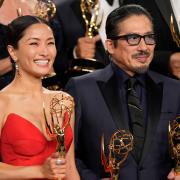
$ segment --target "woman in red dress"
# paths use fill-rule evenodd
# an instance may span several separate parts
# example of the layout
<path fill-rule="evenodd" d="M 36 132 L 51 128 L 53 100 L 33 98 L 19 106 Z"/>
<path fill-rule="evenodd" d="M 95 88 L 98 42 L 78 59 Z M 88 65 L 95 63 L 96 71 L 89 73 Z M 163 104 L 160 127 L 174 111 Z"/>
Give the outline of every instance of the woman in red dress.
<path fill-rule="evenodd" d="M 0 91 L 0 153 L 2 162 L 0 164 L 0 179 L 55 179 L 78 180 L 80 179 L 75 165 L 73 132 L 74 126 L 74 102 L 72 97 L 67 93 L 60 91 L 51 91 L 42 87 L 41 79 L 51 71 L 56 54 L 55 40 L 52 30 L 46 21 L 37 17 L 28 15 L 19 17 L 10 23 L 7 46 L 9 54 L 16 65 L 16 72 L 14 80 L 6 87 Z"/>

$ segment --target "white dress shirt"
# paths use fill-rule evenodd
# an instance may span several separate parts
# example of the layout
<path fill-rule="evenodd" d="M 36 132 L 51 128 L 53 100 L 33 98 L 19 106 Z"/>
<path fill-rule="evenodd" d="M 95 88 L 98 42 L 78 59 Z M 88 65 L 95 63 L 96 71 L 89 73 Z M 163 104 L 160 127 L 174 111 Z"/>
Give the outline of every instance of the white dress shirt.
<path fill-rule="evenodd" d="M 105 27 L 107 17 L 109 14 L 111 12 L 118 7 L 119 7 L 119 0 L 114 0 L 113 4 L 112 6 L 108 4 L 109 3 L 105 0 L 99 0 L 100 6 L 100 16 L 103 16 L 102 22 L 99 29 L 99 33 L 103 44 L 104 46 L 106 38 Z"/>

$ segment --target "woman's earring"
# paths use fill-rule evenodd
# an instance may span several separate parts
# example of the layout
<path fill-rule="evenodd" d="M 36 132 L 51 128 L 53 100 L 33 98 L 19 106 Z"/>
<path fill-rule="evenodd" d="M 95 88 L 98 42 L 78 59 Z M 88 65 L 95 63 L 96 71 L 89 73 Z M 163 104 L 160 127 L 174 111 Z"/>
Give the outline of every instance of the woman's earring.
<path fill-rule="evenodd" d="M 15 62 L 15 67 L 17 75 L 20 75 L 19 68 L 18 64 Z"/>
<path fill-rule="evenodd" d="M 22 16 L 22 10 L 23 9 L 19 8 L 17 10 L 17 15 L 18 17 Z"/>

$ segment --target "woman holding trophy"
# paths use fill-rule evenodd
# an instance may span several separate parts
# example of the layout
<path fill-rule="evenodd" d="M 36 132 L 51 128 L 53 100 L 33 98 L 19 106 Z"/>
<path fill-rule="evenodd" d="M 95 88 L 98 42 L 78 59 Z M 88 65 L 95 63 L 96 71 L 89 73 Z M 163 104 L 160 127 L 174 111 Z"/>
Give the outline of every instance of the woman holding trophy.
<path fill-rule="evenodd" d="M 10 55 L 15 64 L 16 70 L 14 80 L 6 87 L 0 91 L 0 152 L 1 156 L 0 171 L 0 179 L 45 179 L 78 180 L 80 179 L 75 165 L 74 154 L 73 128 L 74 126 L 74 102 L 72 97 L 66 93 L 59 91 L 51 91 L 44 88 L 42 86 L 41 78 L 47 74 L 51 70 L 56 54 L 55 41 L 53 33 L 50 27 L 46 21 L 37 17 L 28 15 L 19 17 L 11 22 L 8 26 L 8 34 L 7 47 Z"/>

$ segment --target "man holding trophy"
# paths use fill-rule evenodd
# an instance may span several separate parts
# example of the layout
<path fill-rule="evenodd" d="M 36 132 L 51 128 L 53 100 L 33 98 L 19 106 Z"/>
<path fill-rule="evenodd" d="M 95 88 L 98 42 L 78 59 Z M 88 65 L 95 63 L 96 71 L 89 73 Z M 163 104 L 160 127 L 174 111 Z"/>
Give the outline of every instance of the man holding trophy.
<path fill-rule="evenodd" d="M 138 5 L 128 5 L 115 9 L 108 17 L 106 23 L 106 36 L 107 34 L 106 47 L 111 59 L 111 63 L 103 69 L 80 77 L 72 78 L 68 83 L 66 87 L 67 91 L 74 97 L 76 105 L 76 133 L 75 137 L 77 166 L 82 180 L 120 179 L 121 180 L 164 180 L 168 178 L 177 180 L 180 178 L 178 174 L 174 174 L 174 176 L 167 176 L 174 173 L 172 162 L 169 152 L 168 133 L 168 127 L 169 121 L 175 119 L 180 113 L 180 82 L 148 70 L 150 64 L 153 58 L 156 41 L 151 15 L 142 7 Z M 112 169 L 114 161 L 116 166 L 119 164 L 119 175 L 113 174 L 117 172 L 117 166 Z M 132 139 L 129 131 L 133 137 L 133 148 L 131 145 Z M 104 134 L 104 144 L 101 140 Z M 102 151 L 104 155 L 106 162 L 102 157 Z M 108 169 L 111 173 L 106 173 Z"/>
<path fill-rule="evenodd" d="M 67 73 L 73 62 L 78 62 L 75 60 L 82 59 L 96 59 L 99 63 L 99 61 L 105 65 L 109 64 L 109 59 L 105 51 L 104 44 L 105 38 L 104 25 L 106 20 L 106 16 L 114 9 L 125 4 L 139 4 L 146 8 L 150 12 L 153 17 L 155 26 L 155 31 L 157 34 L 158 45 L 156 46 L 155 55 L 153 60 L 150 66 L 150 69 L 168 76 L 179 79 L 179 56 L 176 52 L 180 51 L 175 42 L 173 41 L 169 27 L 170 20 L 169 15 L 171 12 L 171 7 L 170 0 L 151 0 L 147 1 L 135 0 L 98 0 L 98 2 L 100 5 L 99 13 L 99 17 L 97 21 L 98 29 L 98 34 L 91 38 L 85 35 L 87 30 L 85 21 L 83 17 L 83 13 L 81 9 L 81 2 L 96 2 L 97 0 L 53 0 L 56 4 L 57 10 L 56 16 L 60 27 L 58 31 L 59 39 L 60 43 L 58 49 L 59 49 L 58 58 L 56 58 L 54 65 L 55 71 L 58 75 L 59 73 L 64 85 L 69 78 L 69 75 L 67 78 Z M 178 0 L 172 0 L 172 2 L 178 3 Z M 179 6 L 175 4 L 177 11 Z M 174 21 L 175 24 L 175 18 Z"/>
<path fill-rule="evenodd" d="M 82 60 L 81 64 L 85 64 L 83 59 L 88 60 L 86 59 L 91 59 L 90 64 L 94 64 L 94 68 L 99 68 L 99 66 L 97 67 L 93 60 L 95 60 L 100 63 L 104 66 L 109 63 L 109 59 L 105 51 L 102 39 L 105 39 L 105 30 L 104 32 L 105 26 L 106 16 L 114 9 L 120 6 L 119 0 L 114 0 L 113 4 L 108 0 L 64 0 L 58 1 L 60 0 L 54 0 L 57 10 L 56 14 L 56 18 L 58 21 L 60 26 L 59 31 L 59 41 L 61 42 L 59 45 L 60 52 L 59 53 L 59 59 L 56 59 L 54 66 L 56 73 L 61 75 L 61 76 L 65 75 L 62 79 L 64 85 L 69 77 L 67 77 L 67 72 L 73 63 L 75 63 L 80 59 Z M 88 72 L 88 66 L 85 71 Z M 67 78 L 66 81 L 64 78 Z M 91 28 L 93 29 L 91 32 Z"/>

